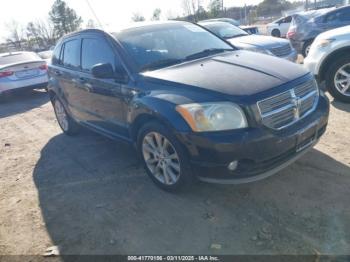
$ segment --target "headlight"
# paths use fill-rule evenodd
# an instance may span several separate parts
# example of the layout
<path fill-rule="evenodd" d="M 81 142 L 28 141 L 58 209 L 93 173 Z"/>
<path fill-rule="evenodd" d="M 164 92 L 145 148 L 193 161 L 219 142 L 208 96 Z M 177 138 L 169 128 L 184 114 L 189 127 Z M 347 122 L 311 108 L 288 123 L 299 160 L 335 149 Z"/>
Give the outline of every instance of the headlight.
<path fill-rule="evenodd" d="M 266 49 L 260 48 L 248 48 L 245 50 L 259 53 L 266 54 L 274 56 L 274 54 L 270 51 Z"/>
<path fill-rule="evenodd" d="M 333 41 L 334 43 L 335 39 L 319 39 L 321 40 L 317 40 L 315 43 L 315 46 L 318 48 L 323 48 L 329 46 Z"/>
<path fill-rule="evenodd" d="M 182 116 L 190 126 L 194 132 L 216 131 L 238 129 L 247 127 L 247 121 L 245 116 L 241 108 L 234 104 L 227 102 L 220 102 L 218 103 L 206 103 L 196 104 L 198 103 L 190 104 L 179 105 L 175 108 Z"/>

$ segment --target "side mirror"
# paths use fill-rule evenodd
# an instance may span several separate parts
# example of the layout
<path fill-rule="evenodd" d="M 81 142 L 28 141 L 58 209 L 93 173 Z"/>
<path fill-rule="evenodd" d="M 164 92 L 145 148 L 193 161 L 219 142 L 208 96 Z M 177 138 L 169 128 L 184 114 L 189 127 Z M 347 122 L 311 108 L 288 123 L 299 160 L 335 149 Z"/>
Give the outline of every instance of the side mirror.
<path fill-rule="evenodd" d="M 122 68 L 116 68 L 116 70 L 115 71 L 110 63 L 104 63 L 106 64 L 101 63 L 93 66 L 91 70 L 92 75 L 97 78 L 107 79 L 108 78 L 112 78 L 116 80 L 124 83 L 128 81 L 128 76 L 124 69 Z"/>
<path fill-rule="evenodd" d="M 114 70 L 111 64 L 109 63 L 104 64 L 100 63 L 93 66 L 91 70 L 92 75 L 97 78 L 113 78 L 115 77 Z"/>

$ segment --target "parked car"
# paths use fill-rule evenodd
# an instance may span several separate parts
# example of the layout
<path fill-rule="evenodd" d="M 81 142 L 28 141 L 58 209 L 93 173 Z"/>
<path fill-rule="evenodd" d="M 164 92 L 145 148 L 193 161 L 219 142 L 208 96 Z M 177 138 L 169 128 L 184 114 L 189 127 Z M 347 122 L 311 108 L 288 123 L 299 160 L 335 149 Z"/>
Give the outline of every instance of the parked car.
<path fill-rule="evenodd" d="M 187 22 L 170 21 L 154 23 L 137 23 L 112 34 L 96 29 L 85 30 L 65 36 L 58 43 L 53 54 L 52 63 L 49 67 L 49 93 L 58 122 L 64 132 L 69 135 L 76 133 L 80 124 L 113 139 L 122 140 L 135 146 L 149 176 L 157 185 L 166 190 L 174 190 L 189 184 L 195 175 L 203 181 L 221 183 L 245 183 L 270 176 L 293 162 L 311 148 L 325 132 L 329 108 L 328 100 L 318 88 L 314 77 L 299 65 L 274 57 L 236 49 L 221 39 L 199 26 Z"/>
<path fill-rule="evenodd" d="M 228 18 L 217 18 L 213 19 L 209 19 L 200 21 L 201 22 L 226 22 L 235 26 L 240 26 L 240 22 L 234 19 Z"/>
<path fill-rule="evenodd" d="M 267 34 L 276 37 L 286 37 L 286 36 L 292 20 L 292 16 L 287 16 L 278 19 L 268 24 L 267 25 Z"/>
<path fill-rule="evenodd" d="M 257 26 L 247 25 L 249 26 L 240 26 L 240 28 L 249 34 L 253 34 L 258 35 L 260 34 L 259 30 Z"/>
<path fill-rule="evenodd" d="M 51 62 L 52 54 L 53 51 L 52 50 L 48 50 L 46 51 L 38 52 L 37 54 L 48 64 Z"/>
<path fill-rule="evenodd" d="M 292 23 L 287 34 L 287 36 L 290 40 L 292 44 L 296 49 L 300 53 L 305 57 L 307 56 L 311 46 L 314 40 L 320 33 L 343 26 L 350 25 L 350 6 L 346 6 L 339 8 L 330 8 L 311 11 L 293 15 Z"/>
<path fill-rule="evenodd" d="M 308 55 L 304 61 L 304 66 L 314 74 L 320 82 L 325 81 L 325 86 L 330 93 L 337 99 L 344 102 L 350 103 L 350 26 L 346 26 L 328 31 L 319 35 L 314 41 L 311 47 Z"/>
<path fill-rule="evenodd" d="M 257 52 L 275 56 L 289 60 L 295 62 L 297 59 L 297 53 L 291 45 L 289 41 L 285 39 L 280 39 L 273 37 L 269 36 L 255 35 L 250 35 L 241 29 L 237 27 L 227 23 L 223 22 L 199 22 L 199 24 L 212 32 L 221 38 L 226 40 L 235 46 L 239 48 L 255 52 Z"/>
<path fill-rule="evenodd" d="M 259 34 L 259 30 L 257 26 L 241 26 L 239 22 L 239 21 L 229 18 L 218 18 L 214 19 L 209 19 L 200 21 L 201 23 L 212 22 L 225 22 L 231 24 L 231 25 L 240 27 L 243 30 L 249 34 Z"/>
<path fill-rule="evenodd" d="M 0 95 L 6 92 L 11 92 L 15 90 L 22 89 L 27 89 L 46 88 L 48 81 L 47 68 L 47 64 L 36 53 L 30 52 L 14 52 L 12 53 L 4 53 L 0 54 Z"/>

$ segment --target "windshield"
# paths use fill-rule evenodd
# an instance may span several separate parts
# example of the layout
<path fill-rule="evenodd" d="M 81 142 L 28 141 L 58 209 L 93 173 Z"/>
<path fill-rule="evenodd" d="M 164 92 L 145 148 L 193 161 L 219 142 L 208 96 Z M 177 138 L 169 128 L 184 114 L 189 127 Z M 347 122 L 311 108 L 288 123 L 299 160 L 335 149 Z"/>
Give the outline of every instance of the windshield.
<path fill-rule="evenodd" d="M 1 56 L 0 57 L 0 65 L 5 65 L 10 64 L 17 63 L 34 60 L 40 60 L 40 57 L 34 53 L 28 52 L 24 52 L 26 53 L 11 53 Z"/>
<path fill-rule="evenodd" d="M 135 28 L 125 30 L 119 33 L 114 34 L 138 66 L 140 71 L 159 68 L 182 62 L 183 61 L 208 56 L 215 53 L 230 50 L 234 50 L 231 46 L 197 25 L 189 24 L 167 24 L 146 26 Z"/>
<path fill-rule="evenodd" d="M 238 27 L 235 26 L 228 23 L 223 23 L 217 23 L 207 24 L 203 24 L 204 28 L 205 27 L 212 32 L 222 38 L 228 39 L 240 36 L 248 35 L 248 33 Z"/>

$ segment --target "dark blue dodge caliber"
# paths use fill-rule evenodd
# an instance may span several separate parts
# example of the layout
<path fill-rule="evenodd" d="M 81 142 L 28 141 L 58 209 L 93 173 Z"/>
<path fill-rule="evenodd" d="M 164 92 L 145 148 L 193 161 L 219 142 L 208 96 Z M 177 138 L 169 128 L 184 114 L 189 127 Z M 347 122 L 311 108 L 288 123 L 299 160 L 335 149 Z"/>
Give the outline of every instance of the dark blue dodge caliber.
<path fill-rule="evenodd" d="M 84 30 L 63 37 L 56 46 L 49 70 L 49 93 L 59 125 L 66 134 L 74 135 L 82 125 L 113 139 L 123 140 L 135 146 L 149 176 L 160 187 L 167 190 L 174 190 L 190 183 L 196 177 L 203 181 L 221 183 L 244 183 L 264 178 L 277 172 L 297 159 L 315 145 L 326 129 L 329 109 L 328 100 L 318 88 L 313 76 L 298 65 L 275 57 L 237 49 L 200 26 L 189 23 L 175 21 L 159 23 L 138 23 L 111 34 L 98 30 Z"/>

